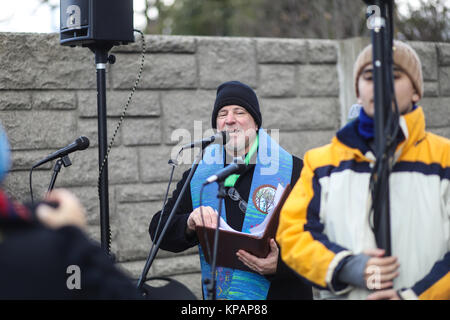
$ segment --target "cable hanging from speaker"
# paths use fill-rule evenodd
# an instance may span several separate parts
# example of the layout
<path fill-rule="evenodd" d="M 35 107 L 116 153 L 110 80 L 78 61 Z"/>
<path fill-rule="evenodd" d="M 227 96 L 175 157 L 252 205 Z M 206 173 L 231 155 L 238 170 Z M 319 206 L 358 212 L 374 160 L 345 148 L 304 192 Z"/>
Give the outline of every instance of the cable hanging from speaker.
<path fill-rule="evenodd" d="M 113 145 L 117 133 L 125 117 L 128 108 L 132 100 L 134 94 L 140 81 L 143 70 L 144 65 L 145 57 L 146 46 L 144 33 L 141 31 L 136 29 L 132 29 L 141 35 L 141 42 L 142 48 L 141 61 L 137 77 L 133 87 L 129 95 L 126 103 L 115 130 L 111 139 L 106 153 L 100 166 L 98 180 L 97 185 L 99 197 L 100 199 L 101 189 L 101 179 L 104 167 L 107 161 Z M 111 239 L 111 229 L 109 228 L 108 247 L 107 249 L 110 253 Z"/>

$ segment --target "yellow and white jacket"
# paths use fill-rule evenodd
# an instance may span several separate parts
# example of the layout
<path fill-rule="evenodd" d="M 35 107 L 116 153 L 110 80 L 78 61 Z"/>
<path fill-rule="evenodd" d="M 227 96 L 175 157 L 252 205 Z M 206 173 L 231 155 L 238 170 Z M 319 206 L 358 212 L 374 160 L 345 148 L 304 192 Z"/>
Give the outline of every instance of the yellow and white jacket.
<path fill-rule="evenodd" d="M 281 255 L 286 264 L 321 290 L 319 294 L 323 298 L 365 299 L 370 292 L 365 289 L 353 287 L 338 281 L 337 273 L 348 256 L 361 253 L 366 249 L 376 248 L 375 238 L 371 228 L 372 222 L 368 211 L 370 171 L 374 161 L 374 156 L 363 139 L 358 135 L 357 119 L 340 130 L 328 145 L 307 152 L 304 159 L 304 166 L 300 177 L 282 209 L 277 236 L 281 249 Z M 392 255 L 397 257 L 400 264 L 399 275 L 394 281 L 394 289 L 409 288 L 404 297 L 417 297 L 421 299 L 450 299 L 450 140 L 425 131 L 425 120 L 422 108 L 418 108 L 400 118 L 400 126 L 405 138 L 396 149 L 397 159 L 390 176 L 390 210 Z"/>

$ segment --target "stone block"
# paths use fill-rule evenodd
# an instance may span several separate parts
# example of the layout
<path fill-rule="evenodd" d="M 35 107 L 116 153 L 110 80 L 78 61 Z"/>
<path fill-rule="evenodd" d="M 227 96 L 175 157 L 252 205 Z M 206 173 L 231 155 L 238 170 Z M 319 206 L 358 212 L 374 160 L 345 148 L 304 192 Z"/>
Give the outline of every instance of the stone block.
<path fill-rule="evenodd" d="M 184 91 L 168 91 L 162 93 L 161 101 L 163 110 L 164 128 L 164 140 L 166 144 L 186 143 L 203 138 L 205 132 L 211 128 L 211 116 L 215 100 L 215 91 L 198 90 L 194 91 L 182 90 Z"/>
<path fill-rule="evenodd" d="M 161 119 L 142 118 L 136 119 L 131 118 L 125 120 L 122 125 L 123 125 L 123 141 L 124 145 L 128 146 L 139 145 L 144 145 L 161 144 Z"/>
<path fill-rule="evenodd" d="M 31 100 L 31 91 L 3 91 L 0 95 L 0 110 L 8 111 L 11 110 L 30 110 L 32 105 Z"/>
<path fill-rule="evenodd" d="M 198 272 L 200 271 L 200 260 L 198 255 L 177 256 L 169 258 L 161 259 L 156 259 L 154 263 L 155 274 L 161 276 L 170 276 L 180 274 Z"/>
<path fill-rule="evenodd" d="M 167 164 L 170 158 L 175 158 L 179 148 L 175 147 L 161 146 L 156 146 L 152 147 L 143 147 L 139 148 L 140 181 L 147 183 L 169 181 L 170 173 L 172 167 Z M 173 179 L 174 183 L 181 179 L 183 172 L 189 168 L 188 164 L 184 164 L 176 167 Z M 145 162 L 144 159 L 150 160 Z"/>
<path fill-rule="evenodd" d="M 63 169 L 64 173 L 58 179 L 60 184 L 67 187 L 78 186 L 97 186 L 99 168 L 98 153 L 98 148 L 90 148 L 86 150 L 74 153 L 70 158 L 73 164 L 69 167 Z M 108 178 L 110 184 L 125 183 L 133 183 L 138 181 L 138 164 L 137 151 L 135 148 L 113 147 L 113 148 L 108 159 Z"/>
<path fill-rule="evenodd" d="M 175 253 L 161 249 L 159 250 L 157 255 L 157 259 L 164 259 L 170 257 L 179 257 L 184 255 L 188 255 L 195 254 L 198 256 L 198 246 L 194 246 L 194 247 L 188 249 L 182 252 Z"/>
<path fill-rule="evenodd" d="M 146 48 L 146 52 L 157 53 L 194 53 L 196 50 L 195 37 L 189 36 L 155 35 L 145 35 Z M 135 42 L 127 45 L 118 46 L 113 48 L 112 53 L 127 52 L 131 52 L 138 53 L 142 52 L 141 36 L 135 33 Z"/>
<path fill-rule="evenodd" d="M 109 165 L 109 180 L 111 184 L 126 183 L 136 183 L 139 179 L 138 150 L 135 148 L 121 147 L 113 148 L 108 159 Z M 98 168 L 98 154 L 96 158 Z"/>
<path fill-rule="evenodd" d="M 85 208 L 87 223 L 92 226 L 100 226 L 100 210 L 98 188 L 96 187 L 71 187 L 67 189 L 77 196 L 84 208 Z M 109 196 L 110 203 L 109 210 L 110 217 L 115 216 L 114 212 L 115 206 L 112 204 L 116 201 L 112 191 Z"/>
<path fill-rule="evenodd" d="M 425 81 L 430 80 L 438 80 L 438 62 L 437 51 L 435 43 L 425 42 L 408 42 L 411 46 L 417 53 L 421 61 L 422 65 L 423 78 Z"/>
<path fill-rule="evenodd" d="M 285 131 L 316 130 L 323 129 L 337 129 L 339 122 L 339 101 L 335 98 L 301 98 L 273 99 L 263 98 L 260 103 L 261 105 L 261 110 L 263 117 L 263 127 L 270 129 L 279 129 Z"/>
<path fill-rule="evenodd" d="M 76 93 L 77 97 L 79 114 L 80 117 L 98 117 L 97 96 L 97 91 L 88 90 L 90 91 L 79 91 Z M 111 91 L 107 89 L 106 96 L 106 105 L 107 115 L 110 115 L 110 99 Z"/>
<path fill-rule="evenodd" d="M 295 81 L 296 83 L 296 70 L 295 66 L 291 65 L 281 65 L 270 64 L 266 65 L 259 65 L 259 84 L 257 94 L 260 97 L 267 97 L 290 96 L 295 96 L 296 90 Z"/>
<path fill-rule="evenodd" d="M 19 171 L 11 172 L 7 175 L 2 183 L 2 188 L 11 196 L 19 201 L 24 202 L 31 202 L 30 188 L 29 179 L 29 170 L 25 171 Z M 34 170 L 32 174 L 32 182 L 33 196 L 36 201 L 42 200 L 47 192 L 48 188 L 51 178 L 52 173 L 48 170 Z"/>
<path fill-rule="evenodd" d="M 335 65 L 300 65 L 298 72 L 298 84 L 297 89 L 300 96 L 305 97 L 331 97 L 329 96 L 337 97 L 339 93 L 339 86 L 337 70 Z"/>
<path fill-rule="evenodd" d="M 325 145 L 331 142 L 332 137 L 335 135 L 336 131 L 329 130 L 322 131 L 310 131 L 288 132 L 280 132 L 280 145 L 286 150 L 292 154 L 303 159 L 306 152 L 311 149 Z"/>
<path fill-rule="evenodd" d="M 257 54 L 257 59 L 259 63 L 306 63 L 308 60 L 308 41 L 300 39 L 273 39 L 261 38 L 256 40 Z"/>
<path fill-rule="evenodd" d="M 94 62 L 94 56 L 92 52 L 85 48 L 72 48 L 59 45 L 59 34 L 15 33 L 0 33 L 0 68 L 2 72 L 0 75 L 0 89 L 31 89 L 35 88 L 46 89 L 78 89 L 83 88 L 88 89 L 96 86 L 96 76 Z"/>
<path fill-rule="evenodd" d="M 193 88 L 197 86 L 197 70 L 195 58 L 194 54 L 148 54 L 146 58 L 140 82 L 138 87 L 142 89 L 169 88 Z M 138 55 L 134 54 L 118 54 L 116 63 L 111 68 L 113 87 L 116 89 L 131 89 L 135 82 L 141 61 Z"/>
<path fill-rule="evenodd" d="M 219 38 L 199 37 L 197 40 L 197 57 L 199 72 L 199 82 L 200 88 L 209 89 L 216 89 L 222 82 L 233 80 L 238 80 L 254 88 L 257 86 L 257 69 L 255 57 L 255 47 L 253 39 L 243 38 Z"/>
<path fill-rule="evenodd" d="M 438 43 L 437 45 L 439 60 L 439 65 L 442 66 L 449 66 L 450 64 L 450 44 L 448 43 Z"/>
<path fill-rule="evenodd" d="M 55 187 L 62 187 L 66 188 L 80 186 L 96 186 L 98 177 L 98 150 L 95 148 L 90 148 L 83 151 L 79 151 L 70 155 L 69 155 L 72 165 L 67 167 L 62 167 L 57 180 Z M 49 170 L 49 176 L 51 176 L 51 170 Z"/>
<path fill-rule="evenodd" d="M 119 203 L 135 202 L 148 201 L 163 201 L 166 191 L 167 187 L 167 183 L 151 183 L 153 184 L 137 185 L 136 184 L 130 185 L 120 185 L 116 186 L 116 198 Z M 169 197 L 176 186 L 176 182 L 173 182 L 169 191 Z"/>
<path fill-rule="evenodd" d="M 67 111 L 53 112 L 55 111 L 36 111 L 0 111 L 0 119 L 7 133 L 11 146 L 12 150 L 41 149 L 56 149 L 61 148 L 74 141 L 75 137 L 77 116 L 75 112 Z"/>
<path fill-rule="evenodd" d="M 426 124 L 426 128 L 439 127 L 444 127 L 450 125 L 450 98 L 425 98 L 420 101 L 418 105 L 422 106 L 425 114 Z"/>
<path fill-rule="evenodd" d="M 126 117 L 131 116 L 141 116 L 156 117 L 160 116 L 160 112 L 159 93 L 154 91 L 142 90 L 137 89 L 133 94 L 131 102 L 126 111 Z M 108 90 L 106 95 L 107 99 L 106 106 L 107 104 L 107 116 L 121 116 L 131 91 L 124 90 L 118 91 L 112 91 Z M 79 91 L 77 94 L 80 113 L 80 117 L 97 117 L 98 112 L 97 109 L 97 95 L 96 91 Z"/>
<path fill-rule="evenodd" d="M 117 249 L 117 261 L 126 261 L 142 259 L 146 258 L 151 246 L 151 240 L 148 231 L 149 224 L 152 216 L 157 210 L 161 206 L 159 202 L 142 202 L 140 203 L 123 203 L 117 205 L 117 210 L 115 219 L 112 226 L 117 234 L 117 237 L 115 245 Z"/>
<path fill-rule="evenodd" d="M 337 50 L 337 46 L 336 41 L 330 40 L 325 40 L 316 39 L 308 41 L 309 63 L 314 64 L 326 64 L 324 63 L 332 64 L 336 64 L 338 56 Z"/>
<path fill-rule="evenodd" d="M 138 280 L 140 277 L 142 273 L 145 266 L 145 260 L 140 260 L 138 261 L 130 261 L 117 263 L 116 266 L 130 278 L 134 280 Z M 149 272 L 147 274 L 148 277 L 153 275 L 153 268 L 150 268 Z"/>
<path fill-rule="evenodd" d="M 67 110 L 76 109 L 76 96 L 74 92 L 68 91 L 62 91 L 57 90 L 53 91 L 37 91 L 33 92 L 32 97 L 32 105 L 34 110 Z"/>
<path fill-rule="evenodd" d="M 40 160 L 44 158 L 48 155 L 54 152 L 56 150 L 49 150 L 42 149 L 38 150 L 14 151 L 13 151 L 11 155 L 12 159 L 12 164 L 11 171 L 24 170 L 30 170 L 32 166 Z M 52 163 L 48 162 L 40 166 L 39 169 L 47 169 L 47 170 L 52 168 Z"/>
<path fill-rule="evenodd" d="M 77 136 L 84 136 L 88 138 L 90 142 L 90 148 L 98 146 L 98 119 L 84 119 L 82 118 L 78 120 L 77 131 Z M 118 119 L 114 119 L 108 118 L 107 121 L 107 141 L 108 147 L 112 138 L 118 123 Z M 113 147 L 117 147 L 117 146 L 121 145 L 122 139 L 122 134 L 123 128 L 121 127 L 117 132 L 116 137 L 115 135 Z M 127 121 L 127 118 L 122 124 Z"/>
<path fill-rule="evenodd" d="M 439 96 L 439 83 L 437 82 L 424 82 L 424 97 L 435 97 Z"/>
<path fill-rule="evenodd" d="M 443 96 L 450 96 L 450 67 L 441 67 L 439 71 L 439 79 L 440 95 Z"/>

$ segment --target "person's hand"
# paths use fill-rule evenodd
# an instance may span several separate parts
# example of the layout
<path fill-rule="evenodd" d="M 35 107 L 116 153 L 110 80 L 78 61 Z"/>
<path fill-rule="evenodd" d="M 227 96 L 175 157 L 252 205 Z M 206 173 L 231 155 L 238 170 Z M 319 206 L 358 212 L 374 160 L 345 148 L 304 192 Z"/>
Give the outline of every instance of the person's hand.
<path fill-rule="evenodd" d="M 187 222 L 187 231 L 191 233 L 195 231 L 196 226 L 204 226 L 212 228 L 216 228 L 217 224 L 217 220 L 218 214 L 216 210 L 211 207 L 202 206 L 195 209 L 189 216 Z M 203 213 L 203 218 L 201 217 Z"/>
<path fill-rule="evenodd" d="M 45 204 L 41 204 L 38 206 L 36 211 L 38 219 L 45 225 L 54 229 L 70 225 L 84 229 L 86 225 L 85 211 L 77 197 L 67 190 L 63 189 L 55 189 L 45 197 L 45 201 L 54 202 L 58 203 L 58 208 L 53 208 Z"/>
<path fill-rule="evenodd" d="M 392 289 L 387 289 L 389 290 L 381 290 L 373 293 L 369 295 L 366 299 L 369 300 L 400 300 L 400 298 L 398 295 L 396 290 Z"/>
<path fill-rule="evenodd" d="M 236 254 L 239 260 L 243 262 L 246 266 L 258 273 L 262 275 L 276 274 L 279 250 L 277 245 L 274 239 L 270 239 L 270 251 L 266 258 L 259 258 L 243 250 L 239 250 Z"/>
<path fill-rule="evenodd" d="M 393 287 L 393 279 L 399 275 L 398 269 L 399 265 L 397 261 L 397 257 L 391 256 L 384 258 L 385 250 L 381 249 L 367 249 L 363 253 L 371 257 L 367 262 L 364 272 L 365 281 L 367 288 L 371 290 L 376 289 L 387 289 Z"/>

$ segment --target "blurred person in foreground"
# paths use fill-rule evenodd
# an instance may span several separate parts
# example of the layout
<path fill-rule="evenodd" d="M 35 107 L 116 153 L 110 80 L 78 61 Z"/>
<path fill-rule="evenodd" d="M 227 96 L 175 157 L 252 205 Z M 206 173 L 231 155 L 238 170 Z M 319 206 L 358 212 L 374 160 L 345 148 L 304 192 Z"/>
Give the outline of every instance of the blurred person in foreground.
<path fill-rule="evenodd" d="M 98 245 L 88 239 L 83 231 L 86 225 L 85 212 L 79 201 L 72 193 L 63 189 L 55 190 L 46 197 L 45 202 L 35 205 L 24 205 L 8 197 L 4 190 L 0 188 L 0 299 L 139 299 L 140 295 L 130 279 L 115 267 L 111 260 Z M 0 182 L 5 178 L 10 166 L 10 153 L 9 144 L 5 133 L 0 126 Z"/>

